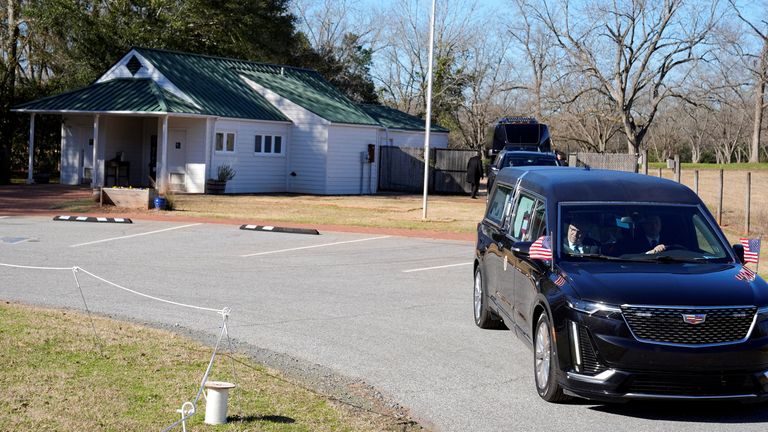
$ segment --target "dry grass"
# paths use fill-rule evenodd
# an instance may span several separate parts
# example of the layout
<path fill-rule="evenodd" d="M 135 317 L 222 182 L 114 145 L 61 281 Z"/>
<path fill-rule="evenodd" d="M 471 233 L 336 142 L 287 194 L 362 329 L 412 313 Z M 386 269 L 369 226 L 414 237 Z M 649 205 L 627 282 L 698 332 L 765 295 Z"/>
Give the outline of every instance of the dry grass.
<path fill-rule="evenodd" d="M 211 354 L 211 349 L 171 333 L 95 317 L 95 325 L 102 350 L 96 348 L 88 317 L 78 313 L 43 309 L 6 303 L 0 306 L 0 364 L 4 365 L 0 379 L 0 431 L 54 430 L 59 431 L 134 431 L 161 430 L 180 418 L 175 411 L 182 402 L 193 399 Z M 394 417 L 378 415 L 333 402 L 327 398 L 293 384 L 243 356 L 235 356 L 236 380 L 232 375 L 233 364 L 229 356 L 219 355 L 213 368 L 211 379 L 235 382 L 238 386 L 231 395 L 229 411 L 230 421 L 226 426 L 202 426 L 206 405 L 203 398 L 198 405 L 198 413 L 189 421 L 190 430 L 246 431 L 344 431 L 419 430 L 418 426 L 398 422 Z"/>
<path fill-rule="evenodd" d="M 485 198 L 474 200 L 467 197 L 443 196 L 430 196 L 428 202 L 428 219 L 422 222 L 422 196 L 412 195 L 340 196 L 274 195 L 222 196 L 204 195 L 177 195 L 176 200 L 176 210 L 190 216 L 247 219 L 257 222 L 281 222 L 305 224 L 338 225 L 443 231 L 457 233 L 469 233 L 475 231 L 477 222 L 482 218 L 485 206 Z"/>
<path fill-rule="evenodd" d="M 721 226 L 726 230 L 738 233 L 744 234 L 745 226 L 747 171 L 733 170 L 724 170 L 723 181 L 723 209 Z M 752 236 L 768 234 L 768 170 L 756 170 L 751 173 L 751 199 L 750 232 Z M 699 195 L 709 208 L 713 215 L 717 216 L 719 197 L 719 170 L 699 170 Z M 694 170 L 682 170 L 681 175 L 681 182 L 694 190 Z M 664 178 L 674 179 L 674 172 L 665 169 L 662 174 Z M 658 170 L 648 172 L 658 177 Z"/>

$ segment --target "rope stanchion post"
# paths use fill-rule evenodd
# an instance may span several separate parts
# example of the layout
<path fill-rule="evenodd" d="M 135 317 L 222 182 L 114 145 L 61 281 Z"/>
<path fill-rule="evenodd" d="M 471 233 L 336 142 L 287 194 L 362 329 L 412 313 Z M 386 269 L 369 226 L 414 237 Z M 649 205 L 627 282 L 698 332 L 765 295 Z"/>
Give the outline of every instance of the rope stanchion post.
<path fill-rule="evenodd" d="M 30 266 L 0 263 L 0 267 L 34 270 L 67 271 L 72 272 L 76 284 L 85 308 L 90 320 L 92 330 L 94 334 L 94 342 L 103 356 L 102 346 L 98 343 L 99 339 L 96 331 L 94 322 L 78 277 L 77 273 L 82 272 L 106 284 L 133 294 L 157 301 L 182 307 L 217 313 L 222 316 L 221 330 L 210 360 L 201 380 L 200 386 L 193 401 L 187 401 L 182 404 L 181 409 L 176 410 L 182 418 L 165 428 L 164 432 L 168 431 L 182 424 L 182 430 L 186 432 L 186 421 L 197 412 L 196 406 L 203 392 L 222 341 L 226 334 L 231 355 L 234 353 L 228 329 L 227 322 L 232 309 L 228 307 L 217 309 L 181 303 L 153 296 L 121 286 L 79 267 L 52 267 Z M 235 378 L 234 356 L 230 355 L 233 361 L 233 378 Z"/>

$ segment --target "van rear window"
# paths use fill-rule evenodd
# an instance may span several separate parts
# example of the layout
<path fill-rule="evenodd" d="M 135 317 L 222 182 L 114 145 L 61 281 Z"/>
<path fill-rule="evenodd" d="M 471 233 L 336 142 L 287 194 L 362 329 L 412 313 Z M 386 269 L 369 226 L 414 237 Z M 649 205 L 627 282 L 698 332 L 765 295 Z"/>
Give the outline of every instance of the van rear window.
<path fill-rule="evenodd" d="M 526 144 L 535 145 L 539 144 L 540 134 L 540 124 L 508 124 L 504 125 L 506 133 L 506 141 L 510 144 Z"/>

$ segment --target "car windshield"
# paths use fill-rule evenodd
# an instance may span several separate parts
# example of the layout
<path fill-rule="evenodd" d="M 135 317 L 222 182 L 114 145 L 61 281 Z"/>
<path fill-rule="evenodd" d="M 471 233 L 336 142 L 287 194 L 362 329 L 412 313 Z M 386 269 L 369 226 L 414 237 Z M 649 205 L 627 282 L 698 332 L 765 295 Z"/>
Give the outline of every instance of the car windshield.
<path fill-rule="evenodd" d="M 523 157 L 516 156 L 507 158 L 502 167 L 513 166 L 553 166 L 557 165 L 556 159 L 547 157 Z"/>
<path fill-rule="evenodd" d="M 683 205 L 613 203 L 601 204 L 561 204 L 558 248 L 562 260 L 614 260 L 664 263 L 683 262 L 728 262 L 730 257 L 716 230 L 697 206 Z"/>

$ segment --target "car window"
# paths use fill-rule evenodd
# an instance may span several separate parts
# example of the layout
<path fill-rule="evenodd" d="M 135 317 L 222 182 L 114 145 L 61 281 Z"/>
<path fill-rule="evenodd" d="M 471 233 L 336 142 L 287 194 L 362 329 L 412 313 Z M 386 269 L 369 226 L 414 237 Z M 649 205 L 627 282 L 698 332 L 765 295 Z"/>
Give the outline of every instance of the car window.
<path fill-rule="evenodd" d="M 715 238 L 713 232 L 707 228 L 707 224 L 699 214 L 693 216 L 693 222 L 695 229 L 698 249 L 708 254 L 717 256 L 723 254 L 723 252 L 720 247 L 720 242 Z"/>
<path fill-rule="evenodd" d="M 502 225 L 502 221 L 504 220 L 505 211 L 508 206 L 509 198 L 511 194 L 511 188 L 500 184 L 495 190 L 489 202 L 486 214 L 486 218 L 492 221 L 498 225 Z"/>
<path fill-rule="evenodd" d="M 523 241 L 529 237 L 532 225 L 532 221 L 534 214 L 535 199 L 525 195 L 521 195 L 515 207 L 512 222 L 510 226 L 510 234 L 512 238 L 519 241 Z"/>
<path fill-rule="evenodd" d="M 546 234 L 546 223 L 544 202 L 540 201 L 537 201 L 532 213 L 531 226 L 528 231 L 527 236 L 520 240 L 524 241 L 534 241 L 541 236 Z"/>
<path fill-rule="evenodd" d="M 507 163 L 503 166 L 555 166 L 558 164 L 554 158 L 527 157 L 514 157 L 509 159 Z"/>

